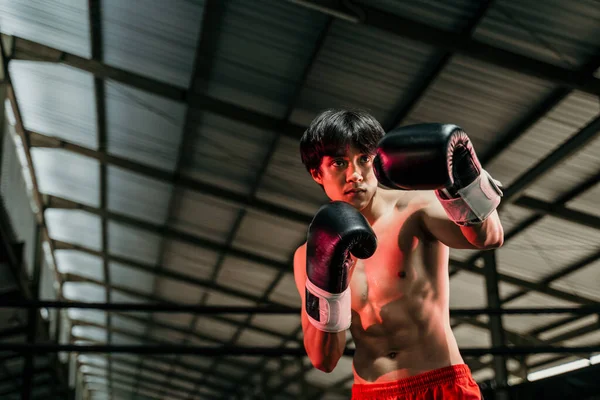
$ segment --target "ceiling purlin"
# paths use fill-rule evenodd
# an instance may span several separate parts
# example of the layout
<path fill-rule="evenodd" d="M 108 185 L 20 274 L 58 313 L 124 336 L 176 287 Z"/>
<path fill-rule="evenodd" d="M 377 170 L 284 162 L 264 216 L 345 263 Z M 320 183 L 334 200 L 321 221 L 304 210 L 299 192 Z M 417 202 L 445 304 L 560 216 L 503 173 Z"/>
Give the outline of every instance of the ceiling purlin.
<path fill-rule="evenodd" d="M 265 156 L 255 176 L 255 180 L 252 185 L 247 198 L 247 203 L 252 204 L 258 200 L 256 197 L 266 175 L 269 166 L 278 146 L 283 133 L 289 131 L 290 122 L 290 118 L 300 98 L 301 92 L 305 85 L 312 69 L 327 38 L 333 23 L 333 18 L 328 18 L 322 27 L 318 37 L 313 45 L 313 49 L 304 66 L 302 74 L 297 81 L 295 88 L 289 99 L 285 112 L 283 116 L 272 132 L 272 138 Z M 224 251 L 220 253 L 212 274 L 211 279 L 216 280 L 226 258 L 230 254 L 241 225 L 248 211 L 245 207 L 239 210 L 228 236 Z M 280 269 L 278 274 L 265 291 L 258 303 L 262 303 L 267 300 L 282 278 L 286 275 L 288 268 Z M 245 330 L 249 325 L 254 315 L 248 315 L 243 324 L 234 334 L 229 344 L 235 344 Z M 212 369 L 216 369 L 222 358 L 218 357 L 213 360 Z M 201 387 L 205 380 L 197 383 L 197 387 Z M 196 391 L 194 390 L 190 396 L 191 399 L 194 396 Z M 202 298 L 202 303 L 206 302 L 206 298 Z M 286 264 L 291 265 L 292 260 Z"/>
<path fill-rule="evenodd" d="M 202 27 L 195 50 L 194 63 L 191 74 L 190 88 L 194 89 L 210 72 L 210 67 L 213 56 L 216 39 L 214 38 L 219 24 L 223 18 L 224 8 L 223 3 L 213 0 L 208 0 L 204 2 L 202 21 Z M 195 139 L 194 114 L 190 98 L 188 97 L 184 124 L 181 136 L 174 173 L 174 177 L 180 176 L 183 169 L 187 163 Z M 178 211 L 181 190 L 177 186 L 173 186 L 167 209 L 165 221 L 165 226 L 169 226 L 170 222 L 175 218 Z M 168 236 L 162 236 L 157 256 L 156 270 L 162 269 L 166 260 L 166 248 L 170 244 Z M 145 330 L 145 337 L 149 336 L 153 328 L 154 322 L 154 314 L 151 314 Z M 170 377 L 176 363 L 175 361 L 166 373 L 167 381 Z M 155 279 L 152 292 L 155 293 L 160 283 L 159 279 Z M 136 388 L 139 382 L 140 368 L 138 372 L 138 379 L 136 379 Z M 140 367 L 143 363 L 143 357 L 140 361 Z M 161 389 L 159 396 L 165 393 Z"/>

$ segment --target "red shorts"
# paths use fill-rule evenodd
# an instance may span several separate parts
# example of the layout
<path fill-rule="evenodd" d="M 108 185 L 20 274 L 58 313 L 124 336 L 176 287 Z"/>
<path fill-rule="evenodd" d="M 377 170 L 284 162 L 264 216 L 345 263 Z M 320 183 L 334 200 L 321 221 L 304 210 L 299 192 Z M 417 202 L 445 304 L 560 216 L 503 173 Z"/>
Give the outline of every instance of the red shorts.
<path fill-rule="evenodd" d="M 472 377 L 469 367 L 465 364 L 459 364 L 430 371 L 396 381 L 378 384 L 353 384 L 352 389 L 352 399 L 361 400 L 405 400 L 449 400 L 481 400 L 482 396 L 479 387 Z"/>

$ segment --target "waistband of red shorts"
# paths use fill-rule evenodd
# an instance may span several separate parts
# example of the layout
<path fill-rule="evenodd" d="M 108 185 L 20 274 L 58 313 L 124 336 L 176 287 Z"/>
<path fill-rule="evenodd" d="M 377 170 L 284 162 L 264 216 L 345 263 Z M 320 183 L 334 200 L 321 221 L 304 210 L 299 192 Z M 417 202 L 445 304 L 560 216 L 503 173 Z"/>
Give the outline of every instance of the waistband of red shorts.
<path fill-rule="evenodd" d="M 466 364 L 458 364 L 425 372 L 420 374 L 394 381 L 375 384 L 354 384 L 352 387 L 352 396 L 363 395 L 370 395 L 374 394 L 391 396 L 404 394 L 449 382 L 454 382 L 458 383 L 472 380 L 471 372 L 469 368 Z"/>

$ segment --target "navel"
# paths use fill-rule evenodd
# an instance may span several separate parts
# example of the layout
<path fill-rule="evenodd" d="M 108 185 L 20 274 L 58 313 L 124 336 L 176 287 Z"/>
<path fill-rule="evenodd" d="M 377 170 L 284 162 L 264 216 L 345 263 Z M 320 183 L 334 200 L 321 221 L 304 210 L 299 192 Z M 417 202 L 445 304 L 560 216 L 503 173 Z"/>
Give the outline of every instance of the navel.
<path fill-rule="evenodd" d="M 406 276 L 406 271 L 402 270 L 404 271 L 400 271 L 398 274 L 399 277 L 401 278 L 405 278 Z"/>

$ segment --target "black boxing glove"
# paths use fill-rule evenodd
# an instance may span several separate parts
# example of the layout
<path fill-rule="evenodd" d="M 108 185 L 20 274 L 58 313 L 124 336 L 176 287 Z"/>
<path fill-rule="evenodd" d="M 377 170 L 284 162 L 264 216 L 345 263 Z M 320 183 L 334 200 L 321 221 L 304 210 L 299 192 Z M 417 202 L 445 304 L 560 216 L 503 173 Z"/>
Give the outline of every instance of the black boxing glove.
<path fill-rule="evenodd" d="M 379 142 L 374 163 L 374 171 L 380 183 L 387 188 L 406 190 L 434 190 L 449 218 L 459 225 L 469 225 L 481 223 L 498 207 L 502 196 L 501 184 L 493 179 L 481 166 L 470 140 L 464 131 L 457 125 L 430 123 L 413 125 L 394 129 L 385 135 Z"/>
<path fill-rule="evenodd" d="M 377 247 L 377 241 L 376 236 L 365 217 L 350 204 L 339 201 L 334 201 L 320 208 L 315 215 L 309 227 L 307 238 L 306 275 L 307 273 L 305 306 L 309 321 L 318 329 L 327 332 L 337 332 L 349 329 L 351 322 L 351 301 L 349 285 L 349 271 L 351 264 L 351 254 L 358 258 L 365 259 L 373 255 Z"/>

